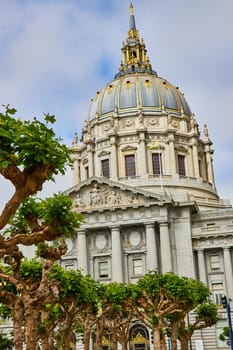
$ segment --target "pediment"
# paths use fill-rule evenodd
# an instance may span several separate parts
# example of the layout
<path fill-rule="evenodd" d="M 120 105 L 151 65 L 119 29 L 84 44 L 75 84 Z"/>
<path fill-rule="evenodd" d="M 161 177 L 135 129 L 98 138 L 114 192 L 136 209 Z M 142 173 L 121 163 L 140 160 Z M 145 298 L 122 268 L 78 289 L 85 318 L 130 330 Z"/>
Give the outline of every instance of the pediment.
<path fill-rule="evenodd" d="M 129 145 L 126 146 L 121 149 L 122 152 L 130 151 L 134 151 L 138 148 L 137 147 Z"/>
<path fill-rule="evenodd" d="M 159 206 L 171 203 L 173 201 L 168 197 L 159 195 L 152 192 L 143 190 L 136 187 L 129 186 L 121 183 L 112 181 L 105 178 L 93 177 L 66 191 L 65 194 L 69 195 L 72 199 L 75 207 L 80 211 L 99 210 L 113 210 L 119 208 L 135 207 L 144 206 L 149 206 L 156 203 Z"/>
<path fill-rule="evenodd" d="M 101 151 L 98 155 L 98 157 L 103 157 L 107 156 L 112 152 L 108 151 Z"/>

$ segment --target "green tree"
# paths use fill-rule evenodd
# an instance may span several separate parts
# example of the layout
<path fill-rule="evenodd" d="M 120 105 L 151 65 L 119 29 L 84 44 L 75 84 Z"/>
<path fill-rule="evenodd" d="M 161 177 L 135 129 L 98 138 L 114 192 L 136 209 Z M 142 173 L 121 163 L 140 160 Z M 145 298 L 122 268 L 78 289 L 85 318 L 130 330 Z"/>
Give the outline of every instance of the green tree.
<path fill-rule="evenodd" d="M 97 283 L 89 276 L 85 276 L 78 270 L 76 271 L 72 270 L 64 271 L 60 266 L 56 265 L 51 272 L 50 279 L 58 282 L 61 287 L 59 294 L 59 298 L 56 305 L 47 309 L 46 323 L 44 323 L 46 329 L 50 329 L 56 330 L 56 334 L 53 335 L 56 340 L 58 349 L 69 350 L 69 340 L 73 332 L 80 333 L 80 331 L 84 333 L 85 324 L 89 314 L 96 315 L 98 302 L 97 289 Z"/>
<path fill-rule="evenodd" d="M 224 326 L 220 335 L 219 334 L 219 339 L 224 342 L 228 342 L 230 338 L 230 335 L 229 328 L 230 327 L 226 326 L 225 327 Z"/>
<path fill-rule="evenodd" d="M 0 335 L 0 349 L 3 350 L 12 350 L 13 348 L 13 343 L 12 339 L 10 339 L 5 336 L 1 334 Z"/>
<path fill-rule="evenodd" d="M 133 284 L 112 283 L 104 286 L 104 290 L 102 298 L 102 312 L 104 316 L 104 320 L 105 322 L 104 327 L 109 330 L 112 342 L 112 349 L 117 350 L 117 343 L 120 342 L 122 346 L 122 349 L 126 350 L 130 335 L 130 328 L 135 321 L 137 316 L 135 300 L 136 300 L 139 292 L 138 286 Z"/>
<path fill-rule="evenodd" d="M 210 293 L 209 289 L 202 283 L 190 278 L 184 277 L 180 277 L 172 273 L 160 274 L 155 271 L 151 271 L 144 276 L 138 283 L 142 290 L 141 295 L 138 300 L 138 317 L 147 325 L 151 328 L 154 340 L 154 349 L 166 349 L 165 336 L 167 328 L 167 321 L 170 320 L 170 334 L 172 342 L 173 350 L 176 349 L 177 332 L 180 326 L 180 320 L 184 320 L 188 312 L 189 312 L 208 300 Z M 201 313 L 202 308 L 198 309 Z"/>
<path fill-rule="evenodd" d="M 181 345 L 181 350 L 186 350 L 190 349 L 188 344 L 191 338 L 191 337 L 196 330 L 201 330 L 201 329 L 209 327 L 217 323 L 219 319 L 217 313 L 217 306 L 211 302 L 207 303 L 208 302 L 201 304 L 194 310 L 195 316 L 194 322 L 185 322 L 185 320 L 180 320 L 179 330 L 177 335 Z"/>
<path fill-rule="evenodd" d="M 5 111 L 0 114 L 0 174 L 14 186 L 15 191 L 4 207 L 0 217 L 0 257 L 4 263 L 0 273 L 2 283 L 0 287 L 0 298 L 13 313 L 14 327 L 14 345 L 17 350 L 21 350 L 23 342 L 26 342 L 26 350 L 35 350 L 38 336 L 37 323 L 40 316 L 41 310 L 48 301 L 57 297 L 56 283 L 49 280 L 49 275 L 55 261 L 67 250 L 64 244 L 55 242 L 62 237 L 73 237 L 81 221 L 82 217 L 72 210 L 72 203 L 69 198 L 61 194 L 57 194 L 44 200 L 33 198 L 42 188 L 44 182 L 48 180 L 54 180 L 54 176 L 59 173 L 64 174 L 66 167 L 71 165 L 71 152 L 56 136 L 50 125 L 55 122 L 54 116 L 46 114 L 44 123 L 35 118 L 31 121 L 23 121 L 15 116 L 16 110 L 5 105 Z M 40 243 L 39 252 L 41 269 L 37 269 L 36 263 L 25 261 L 20 245 L 31 246 Z M 46 241 L 54 242 L 49 246 L 42 243 Z"/>

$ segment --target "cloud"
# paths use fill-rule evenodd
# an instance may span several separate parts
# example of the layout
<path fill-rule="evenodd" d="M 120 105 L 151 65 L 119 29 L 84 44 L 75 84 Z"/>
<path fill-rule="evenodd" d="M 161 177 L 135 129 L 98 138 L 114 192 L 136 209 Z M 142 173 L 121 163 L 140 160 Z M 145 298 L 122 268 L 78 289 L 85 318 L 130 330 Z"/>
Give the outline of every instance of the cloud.
<path fill-rule="evenodd" d="M 19 114 L 26 118 L 43 117 L 43 113 L 48 112 L 56 115 L 57 121 L 55 128 L 56 133 L 63 138 L 64 142 L 70 145 L 75 131 L 80 134 L 83 123 L 87 116 L 91 98 L 114 77 L 118 70 L 121 59 L 121 43 L 127 36 L 129 20 L 129 2 L 122 0 L 115 1 L 111 0 L 76 1 L 72 0 L 14 0 L 8 1 L 0 0 L 0 45 L 1 49 L 0 62 L 0 103 L 9 104 L 19 109 Z M 231 67 L 233 58 L 233 24 L 232 20 L 233 4 L 232 0 L 197 0 L 191 3 L 186 0 L 167 0 L 159 3 L 152 0 L 145 0 L 141 2 L 133 2 L 137 28 L 144 39 L 153 68 L 162 76 L 175 85 L 183 92 L 202 129 L 204 124 L 207 123 L 215 152 L 214 163 L 217 187 L 220 196 L 225 195 L 233 200 L 232 177 L 233 173 L 232 150 L 232 141 L 233 119 L 231 115 L 233 92 L 233 71 Z M 68 177 L 57 183 L 57 188 L 69 180 Z M 3 192 L 7 195 L 7 191 L 1 186 Z"/>

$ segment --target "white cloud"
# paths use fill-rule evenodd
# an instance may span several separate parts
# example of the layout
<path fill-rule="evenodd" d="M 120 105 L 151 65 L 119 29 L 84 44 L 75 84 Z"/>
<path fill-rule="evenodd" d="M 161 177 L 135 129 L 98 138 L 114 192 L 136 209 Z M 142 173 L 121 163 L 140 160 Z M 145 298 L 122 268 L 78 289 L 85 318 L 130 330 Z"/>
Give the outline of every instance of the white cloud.
<path fill-rule="evenodd" d="M 57 117 L 56 132 L 70 146 L 74 131 L 80 132 L 83 122 L 87 116 L 90 100 L 100 88 L 113 78 L 118 69 L 121 58 L 121 42 L 127 35 L 129 19 L 129 2 L 122 0 L 116 2 L 103 0 L 83 1 L 49 0 L 45 1 L 29 0 L 0 0 L 0 45 L 1 49 L 0 62 L 0 104 L 10 104 L 19 110 L 19 114 L 27 118 L 35 116 L 42 117 L 44 112 L 54 113 Z M 230 114 L 233 96 L 233 73 L 232 69 L 233 49 L 233 24 L 232 20 L 233 6 L 232 0 L 197 0 L 191 3 L 186 0 L 167 0 L 159 3 L 152 0 L 145 0 L 141 2 L 134 2 L 136 23 L 140 33 L 144 38 L 153 68 L 162 76 L 175 85 L 184 93 L 201 127 L 206 123 L 216 151 L 214 160 L 217 186 L 220 196 L 228 196 L 233 202 L 233 186 L 231 186 L 233 172 L 232 151 L 232 142 L 233 118 Z M 112 68 L 112 75 L 103 76 L 100 68 L 103 56 Z M 67 178 L 57 183 L 58 191 L 65 181 L 68 187 L 71 180 Z M 2 185 L 2 200 L 8 192 Z M 46 186 L 46 192 L 51 188 Z"/>

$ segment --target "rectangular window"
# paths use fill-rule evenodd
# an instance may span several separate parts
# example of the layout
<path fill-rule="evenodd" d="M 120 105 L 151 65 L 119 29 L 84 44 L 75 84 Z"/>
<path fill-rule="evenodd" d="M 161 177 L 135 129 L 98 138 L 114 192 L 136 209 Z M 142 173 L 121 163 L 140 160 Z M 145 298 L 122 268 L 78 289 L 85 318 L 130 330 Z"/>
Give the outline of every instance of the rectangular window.
<path fill-rule="evenodd" d="M 143 268 L 142 259 L 140 258 L 136 258 L 134 259 L 133 260 L 133 275 L 135 276 L 139 276 L 143 275 Z"/>
<path fill-rule="evenodd" d="M 152 156 L 152 163 L 153 175 L 158 175 L 162 174 L 162 161 L 161 154 L 159 153 L 153 153 Z"/>
<path fill-rule="evenodd" d="M 109 159 L 103 159 L 105 160 L 101 160 L 102 172 L 102 176 L 107 177 L 105 178 L 110 178 L 110 172 Z"/>
<path fill-rule="evenodd" d="M 218 255 L 210 255 L 209 260 L 210 258 L 210 267 L 211 271 L 219 271 L 220 269 L 220 256 Z"/>
<path fill-rule="evenodd" d="M 178 160 L 178 172 L 180 176 L 184 176 L 186 175 L 185 166 L 185 156 L 183 155 L 178 155 L 177 162 Z"/>
<path fill-rule="evenodd" d="M 213 302 L 214 302 L 219 305 L 222 303 L 222 296 L 224 295 L 223 288 L 223 283 L 221 283 L 217 282 L 219 283 L 212 283 L 212 292 Z"/>
<path fill-rule="evenodd" d="M 133 155 L 126 155 L 125 158 L 125 172 L 127 177 L 130 176 L 136 176 L 135 158 L 135 156 Z"/>
<path fill-rule="evenodd" d="M 108 270 L 108 262 L 106 261 L 103 261 L 99 262 L 99 278 L 107 278 L 109 277 Z"/>

